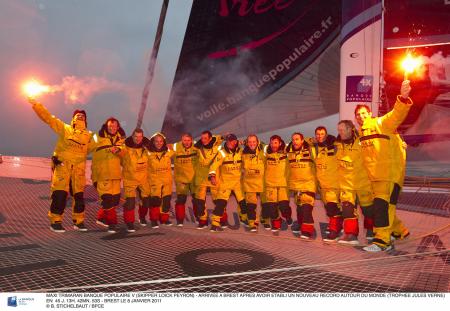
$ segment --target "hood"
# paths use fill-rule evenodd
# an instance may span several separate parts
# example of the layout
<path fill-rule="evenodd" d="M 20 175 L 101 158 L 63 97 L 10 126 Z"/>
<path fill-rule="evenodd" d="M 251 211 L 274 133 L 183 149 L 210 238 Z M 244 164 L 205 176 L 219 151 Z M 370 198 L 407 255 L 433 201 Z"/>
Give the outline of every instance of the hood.
<path fill-rule="evenodd" d="M 260 151 L 263 150 L 264 147 L 262 143 L 258 140 L 258 144 L 255 150 L 251 150 L 248 146 L 246 142 L 244 147 L 243 151 L 243 154 L 255 154 Z"/>
<path fill-rule="evenodd" d="M 351 138 L 344 140 L 342 139 L 340 135 L 337 136 L 336 141 L 337 142 L 347 144 L 353 144 L 358 136 L 357 132 L 353 131 Z"/>
<path fill-rule="evenodd" d="M 332 135 L 327 135 L 327 137 L 325 141 L 321 143 L 318 143 L 316 140 L 316 144 L 321 147 L 323 147 L 332 146 L 336 140 L 336 137 Z"/>
<path fill-rule="evenodd" d="M 194 144 L 195 147 L 201 149 L 199 148 L 211 149 L 214 145 L 216 142 L 216 137 L 213 136 L 211 141 L 206 146 L 202 144 L 201 140 L 200 140 Z"/>
<path fill-rule="evenodd" d="M 121 126 L 118 120 L 117 120 L 113 118 L 109 118 L 102 126 L 99 131 L 99 137 L 107 137 L 109 134 L 107 130 L 107 123 L 112 120 L 113 120 L 117 121 L 118 125 L 118 130 L 116 135 L 119 135 L 122 139 L 122 137 L 126 137 L 126 133 L 125 132 Z"/>
<path fill-rule="evenodd" d="M 152 152 L 163 152 L 168 150 L 166 138 L 162 133 L 158 132 L 156 132 L 156 133 L 152 135 L 149 141 L 148 150 L 150 150 Z M 164 142 L 162 148 L 158 150 L 154 145 L 154 141 L 157 136 L 161 136 L 162 137 Z"/>
<path fill-rule="evenodd" d="M 286 148 L 287 153 L 288 152 L 292 152 L 301 150 L 302 148 L 306 149 L 309 148 L 309 145 L 307 141 L 305 140 L 304 140 L 302 145 L 300 149 L 296 150 L 294 148 L 292 142 L 290 142 Z"/>
<path fill-rule="evenodd" d="M 143 139 L 143 141 L 139 144 L 135 144 L 131 135 L 130 137 L 126 138 L 125 143 L 126 146 L 130 148 L 137 149 L 143 148 L 147 149 L 150 142 L 148 138 L 144 136 Z"/>
<path fill-rule="evenodd" d="M 226 144 L 225 142 L 224 149 L 227 153 L 234 153 L 239 152 L 240 148 L 238 144 L 234 150 L 230 150 L 226 145 Z"/>

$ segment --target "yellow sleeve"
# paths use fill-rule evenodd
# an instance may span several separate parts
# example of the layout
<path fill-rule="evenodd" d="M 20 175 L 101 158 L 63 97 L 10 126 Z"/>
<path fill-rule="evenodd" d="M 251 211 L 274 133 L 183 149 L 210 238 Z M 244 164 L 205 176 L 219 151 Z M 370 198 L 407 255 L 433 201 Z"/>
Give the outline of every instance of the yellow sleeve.
<path fill-rule="evenodd" d="M 221 150 L 219 150 L 219 151 L 213 162 L 210 167 L 209 171 L 209 175 L 217 175 L 217 171 L 222 164 L 224 157 L 225 157 L 223 153 L 225 152 Z"/>
<path fill-rule="evenodd" d="M 97 147 L 99 143 L 98 142 L 98 138 L 97 134 L 94 133 L 93 135 L 91 132 L 91 138 L 88 144 L 88 148 L 87 153 L 89 154 L 93 152 L 94 152 Z"/>
<path fill-rule="evenodd" d="M 404 121 L 407 116 L 412 105 L 412 100 L 408 97 L 407 103 L 403 103 L 399 98 L 400 94 L 397 99 L 393 109 L 388 113 L 383 116 L 378 118 L 377 122 L 380 128 L 383 133 L 394 133 L 400 124 Z"/>
<path fill-rule="evenodd" d="M 317 151 L 315 144 L 314 146 L 314 143 L 310 143 L 312 144 L 309 144 L 309 149 L 310 155 L 312 160 L 315 161 L 317 158 L 317 153 L 318 149 Z"/>
<path fill-rule="evenodd" d="M 32 107 L 35 112 L 41 120 L 49 125 L 56 133 L 60 135 L 64 135 L 64 128 L 66 124 L 59 119 L 52 115 L 50 113 L 42 104 L 38 103 L 37 103 L 32 106 Z"/>

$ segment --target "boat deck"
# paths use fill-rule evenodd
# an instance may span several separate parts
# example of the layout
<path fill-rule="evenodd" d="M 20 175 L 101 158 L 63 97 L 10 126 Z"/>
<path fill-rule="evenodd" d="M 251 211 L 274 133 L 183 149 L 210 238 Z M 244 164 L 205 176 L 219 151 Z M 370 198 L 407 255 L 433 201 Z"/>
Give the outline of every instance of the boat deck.
<path fill-rule="evenodd" d="M 450 242 L 450 194 L 445 191 L 419 193 L 411 190 L 401 194 L 398 214 L 412 232 L 409 239 L 396 242 L 394 250 L 386 253 L 369 254 L 356 247 L 322 243 L 321 237 L 326 226 L 326 217 L 321 203 L 317 200 L 314 212 L 317 235 L 314 241 L 302 241 L 285 223 L 278 235 L 260 228 L 258 233 L 250 233 L 239 224 L 234 199 L 229 200 L 228 211 L 230 227 L 221 233 L 212 233 L 207 230 L 197 230 L 190 207 L 184 227 L 166 226 L 154 229 L 137 225 L 136 233 L 126 233 L 119 210 L 121 231 L 111 235 L 94 223 L 98 206 L 96 190 L 90 185 L 86 190 L 86 224 L 90 231 L 84 233 L 72 230 L 69 201 L 63 224 L 67 231 L 61 234 L 51 232 L 46 214 L 50 204 L 48 180 L 0 176 L 0 288 L 2 292 L 53 292 L 107 292 L 138 291 L 215 292 L 450 292 L 450 256 L 448 249 Z M 0 171 L 5 172 L 13 162 L 4 161 Z M 359 238 L 362 245 L 366 242 L 362 231 Z M 208 200 L 209 213 L 212 206 Z"/>

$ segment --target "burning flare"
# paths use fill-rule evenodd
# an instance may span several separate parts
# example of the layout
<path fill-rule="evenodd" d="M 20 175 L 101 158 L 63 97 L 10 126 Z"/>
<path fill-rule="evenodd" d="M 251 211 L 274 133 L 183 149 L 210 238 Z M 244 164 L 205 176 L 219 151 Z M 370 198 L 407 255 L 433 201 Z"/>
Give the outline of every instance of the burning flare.
<path fill-rule="evenodd" d="M 44 93 L 51 94 L 59 93 L 60 92 L 64 94 L 64 102 L 67 104 L 87 104 L 96 94 L 104 92 L 119 92 L 127 94 L 131 100 L 136 92 L 133 88 L 122 83 L 108 80 L 103 77 L 87 77 L 65 76 L 60 84 L 50 85 L 46 85 L 35 79 L 31 79 L 22 83 L 22 92 L 28 97 L 34 98 Z"/>
<path fill-rule="evenodd" d="M 413 57 L 409 52 L 406 57 L 402 62 L 401 65 L 404 70 L 404 76 L 405 76 L 404 80 L 407 80 L 408 74 L 412 73 L 418 68 L 422 65 L 422 61 L 420 57 Z"/>
<path fill-rule="evenodd" d="M 47 93 L 50 92 L 50 87 L 42 84 L 38 81 L 34 79 L 24 83 L 22 88 L 24 93 L 29 97 L 35 97 L 43 93 Z"/>

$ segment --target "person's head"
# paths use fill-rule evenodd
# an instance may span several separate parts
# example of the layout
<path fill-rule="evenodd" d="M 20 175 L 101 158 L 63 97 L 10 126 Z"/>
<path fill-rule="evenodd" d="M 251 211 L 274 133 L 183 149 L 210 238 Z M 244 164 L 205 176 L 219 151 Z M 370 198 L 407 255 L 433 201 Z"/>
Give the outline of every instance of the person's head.
<path fill-rule="evenodd" d="M 193 138 L 191 134 L 189 133 L 184 133 L 181 138 L 181 141 L 184 148 L 189 148 L 191 147 L 193 142 Z"/>
<path fill-rule="evenodd" d="M 237 135 L 232 134 L 228 134 L 226 137 L 226 147 L 230 150 L 235 150 L 238 145 L 238 140 L 236 136 Z"/>
<path fill-rule="evenodd" d="M 315 129 L 315 137 L 317 142 L 322 143 L 326 140 L 327 136 L 327 130 L 324 126 L 320 126 Z"/>
<path fill-rule="evenodd" d="M 86 121 L 86 112 L 83 110 L 75 110 L 73 113 L 73 119 L 75 120 Z"/>
<path fill-rule="evenodd" d="M 138 145 L 142 143 L 144 135 L 143 130 L 139 128 L 137 128 L 133 131 L 132 136 L 133 142 Z"/>
<path fill-rule="evenodd" d="M 201 134 L 201 139 L 200 137 L 201 142 L 204 146 L 208 145 L 211 142 L 212 138 L 212 133 L 209 131 L 203 131 Z"/>
<path fill-rule="evenodd" d="M 75 110 L 73 113 L 72 122 L 73 126 L 77 129 L 85 129 L 87 125 L 87 123 L 86 118 L 87 120 L 86 112 L 83 110 Z"/>
<path fill-rule="evenodd" d="M 353 122 L 350 120 L 340 120 L 338 124 L 338 133 L 340 136 L 342 140 L 346 140 L 351 139 L 353 135 L 354 129 L 355 128 Z"/>
<path fill-rule="evenodd" d="M 304 137 L 302 133 L 296 132 L 297 133 L 293 133 L 291 137 L 293 147 L 295 148 L 293 149 L 299 149 L 302 145 L 304 141 Z"/>
<path fill-rule="evenodd" d="M 249 150 L 256 150 L 257 147 L 259 143 L 259 141 L 258 137 L 254 134 L 249 134 L 246 141 L 247 146 L 251 149 Z"/>
<path fill-rule="evenodd" d="M 276 135 L 272 135 L 270 139 L 270 147 L 273 153 L 274 152 L 278 152 L 280 149 L 282 144 L 282 140 L 280 136 Z"/>
<path fill-rule="evenodd" d="M 114 135 L 118 132 L 119 126 L 119 121 L 116 119 L 112 117 L 106 121 L 107 129 L 108 134 L 113 135 Z"/>
<path fill-rule="evenodd" d="M 372 113 L 370 108 L 368 105 L 362 104 L 358 104 L 355 108 L 354 112 L 357 123 L 361 126 L 363 125 L 365 120 L 372 117 Z"/>
<path fill-rule="evenodd" d="M 158 150 L 162 149 L 164 147 L 165 143 L 165 138 L 160 134 L 155 134 L 152 139 L 154 147 Z"/>

